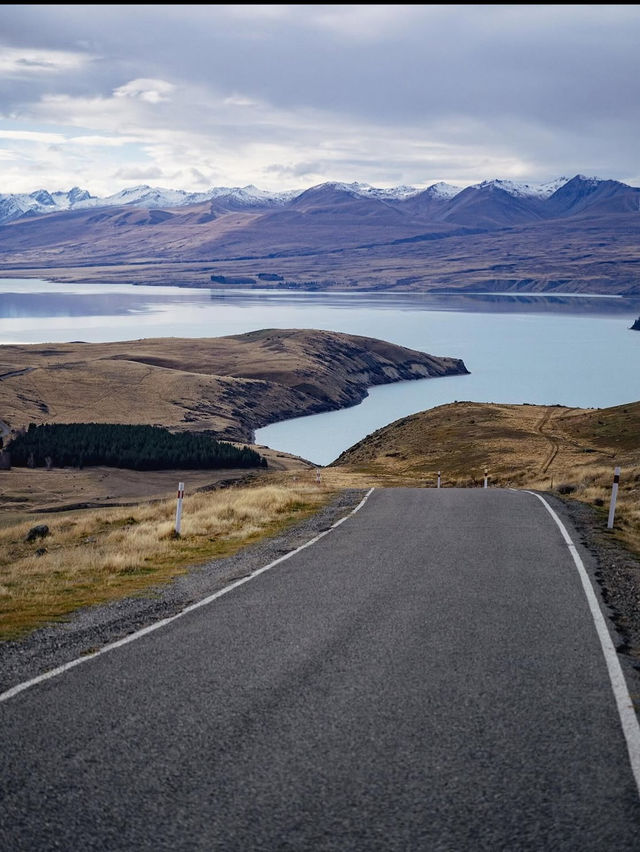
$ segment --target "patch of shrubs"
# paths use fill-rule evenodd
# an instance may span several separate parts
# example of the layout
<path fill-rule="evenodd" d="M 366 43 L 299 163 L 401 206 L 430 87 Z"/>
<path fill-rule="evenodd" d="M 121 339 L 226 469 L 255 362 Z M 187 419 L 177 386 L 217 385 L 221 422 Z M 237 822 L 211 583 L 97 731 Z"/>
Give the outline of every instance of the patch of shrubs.
<path fill-rule="evenodd" d="M 14 438 L 9 447 L 12 465 L 35 467 L 79 467 L 99 465 L 138 470 L 183 469 L 210 469 L 267 467 L 266 460 L 248 447 L 239 448 L 226 442 L 219 442 L 207 434 L 190 432 L 174 433 L 165 428 L 156 426 L 88 423 L 84 424 L 50 424 L 36 425 L 31 423 L 27 431 Z"/>
<path fill-rule="evenodd" d="M 577 486 L 573 484 L 569 483 L 562 483 L 557 486 L 557 492 L 560 494 L 569 494 L 573 493 L 577 490 Z"/>

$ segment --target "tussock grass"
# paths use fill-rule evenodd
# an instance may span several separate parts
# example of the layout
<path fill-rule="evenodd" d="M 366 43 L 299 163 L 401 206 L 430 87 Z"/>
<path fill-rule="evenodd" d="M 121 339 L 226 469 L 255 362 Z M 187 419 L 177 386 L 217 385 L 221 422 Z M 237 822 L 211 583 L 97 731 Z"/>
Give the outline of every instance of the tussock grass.
<path fill-rule="evenodd" d="M 606 530 L 612 493 L 614 466 L 593 465 L 589 468 L 579 466 L 563 471 L 562 479 L 558 480 L 550 487 L 548 479 L 546 483 L 533 481 L 529 487 L 539 490 L 546 490 L 592 505 L 600 513 L 603 530 Z M 625 465 L 621 465 L 621 475 L 616 502 L 613 528 L 610 533 L 636 554 L 640 556 L 640 461 L 637 465 L 629 462 Z"/>
<path fill-rule="evenodd" d="M 180 537 L 175 536 L 175 499 L 132 507 L 70 512 L 34 518 L 4 527 L 0 532 L 0 638 L 10 638 L 50 621 L 62 619 L 80 607 L 142 592 L 187 570 L 189 566 L 230 554 L 264 536 L 275 534 L 292 522 L 306 517 L 331 497 L 332 491 L 315 483 L 302 481 L 233 488 L 185 496 Z M 24 541 L 30 528 L 41 523 L 49 525 L 50 535 L 31 543 Z M 38 549 L 47 551 L 37 556 Z"/>

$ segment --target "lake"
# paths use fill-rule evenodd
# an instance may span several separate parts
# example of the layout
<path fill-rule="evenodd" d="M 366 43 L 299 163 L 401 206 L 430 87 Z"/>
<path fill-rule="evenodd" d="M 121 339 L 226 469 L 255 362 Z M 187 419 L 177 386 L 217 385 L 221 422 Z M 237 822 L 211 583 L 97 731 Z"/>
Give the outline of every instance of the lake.
<path fill-rule="evenodd" d="M 299 455 L 318 464 L 329 464 L 344 450 L 377 429 L 401 417 L 456 400 L 484 402 L 553 404 L 597 408 L 640 400 L 640 333 L 628 329 L 640 313 L 640 299 L 605 297 L 472 294 L 458 295 L 311 293 L 276 291 L 228 291 L 124 285 L 72 285 L 20 279 L 0 279 L 0 344 L 77 341 L 120 341 L 150 337 L 214 337 L 265 328 L 316 328 L 372 336 L 433 354 L 463 358 L 471 375 L 412 381 L 372 388 L 365 402 L 349 409 L 285 421 L 256 431 L 256 442 Z"/>

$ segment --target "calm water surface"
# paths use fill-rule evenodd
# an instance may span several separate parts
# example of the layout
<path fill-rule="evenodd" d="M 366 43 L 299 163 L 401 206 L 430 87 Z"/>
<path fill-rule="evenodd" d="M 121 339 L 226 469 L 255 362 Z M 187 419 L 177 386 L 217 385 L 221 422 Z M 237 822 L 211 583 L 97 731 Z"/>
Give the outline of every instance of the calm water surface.
<path fill-rule="evenodd" d="M 213 337 L 264 328 L 318 328 L 372 336 L 430 353 L 462 358 L 471 375 L 405 382 L 373 388 L 365 402 L 350 409 L 286 421 L 257 431 L 256 441 L 326 465 L 360 439 L 397 418 L 455 400 L 604 407 L 640 399 L 640 333 L 628 329 L 640 312 L 640 299 L 484 295 L 427 296 L 412 294 L 330 294 L 226 291 L 121 285 L 75 285 L 0 279 L 0 343 L 33 343 L 83 340 L 88 342 L 121 341 L 150 337 Z"/>

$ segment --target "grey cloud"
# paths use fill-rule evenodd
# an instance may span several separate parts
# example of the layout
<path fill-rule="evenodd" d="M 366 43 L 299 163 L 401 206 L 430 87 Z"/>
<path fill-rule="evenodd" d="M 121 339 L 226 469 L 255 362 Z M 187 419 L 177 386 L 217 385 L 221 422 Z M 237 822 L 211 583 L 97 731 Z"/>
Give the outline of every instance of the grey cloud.
<path fill-rule="evenodd" d="M 329 163 L 317 161 L 315 162 L 302 162 L 291 165 L 272 164 L 264 168 L 265 173 L 270 174 L 275 174 L 284 177 L 305 177 L 312 175 L 326 173 Z"/>
<path fill-rule="evenodd" d="M 114 174 L 115 178 L 123 180 L 144 180 L 161 179 L 165 177 L 165 176 L 161 169 L 154 166 L 146 168 L 142 167 L 128 167 L 118 169 Z"/>
<path fill-rule="evenodd" d="M 191 168 L 189 171 L 192 181 L 197 185 L 204 187 L 209 187 L 211 184 L 211 180 L 204 175 L 199 169 L 195 168 Z"/>

